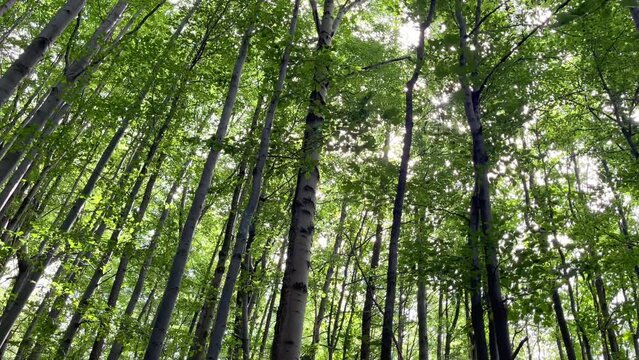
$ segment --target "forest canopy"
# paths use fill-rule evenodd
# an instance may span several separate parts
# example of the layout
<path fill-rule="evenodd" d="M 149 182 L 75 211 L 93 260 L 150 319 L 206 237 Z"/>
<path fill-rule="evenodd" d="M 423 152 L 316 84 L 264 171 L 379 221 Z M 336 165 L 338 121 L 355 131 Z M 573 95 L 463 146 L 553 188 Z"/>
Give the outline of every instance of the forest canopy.
<path fill-rule="evenodd" d="M 0 359 L 261 359 L 284 360 L 498 359 L 639 360 L 639 80 L 639 0 L 0 0 Z"/>

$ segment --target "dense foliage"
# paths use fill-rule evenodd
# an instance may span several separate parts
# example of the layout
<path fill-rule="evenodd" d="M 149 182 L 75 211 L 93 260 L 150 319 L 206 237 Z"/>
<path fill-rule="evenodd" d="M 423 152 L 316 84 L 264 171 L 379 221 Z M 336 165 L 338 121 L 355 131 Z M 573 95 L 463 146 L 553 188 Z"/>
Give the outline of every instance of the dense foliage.
<path fill-rule="evenodd" d="M 5 0 L 0 7 L 0 283 L 0 358 L 14 359 L 376 359 L 639 359 L 639 114 L 639 3 L 635 0 L 270 0 Z"/>

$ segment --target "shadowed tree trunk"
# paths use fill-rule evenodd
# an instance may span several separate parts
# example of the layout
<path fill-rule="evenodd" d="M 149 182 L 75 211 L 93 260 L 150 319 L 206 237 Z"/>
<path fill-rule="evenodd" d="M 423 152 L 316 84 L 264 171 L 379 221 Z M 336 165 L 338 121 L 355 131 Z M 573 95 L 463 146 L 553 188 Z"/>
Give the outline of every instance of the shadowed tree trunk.
<path fill-rule="evenodd" d="M 401 225 L 402 212 L 406 190 L 407 175 L 413 136 L 413 92 L 424 63 L 425 41 L 425 32 L 432 22 L 435 14 L 435 0 L 431 0 L 428 16 L 420 23 L 419 42 L 416 51 L 416 63 L 411 79 L 406 83 L 405 118 L 405 131 L 399 175 L 393 209 L 393 216 L 390 237 L 388 263 L 386 282 L 386 295 L 384 307 L 381 348 L 381 360 L 391 360 L 392 356 L 393 328 L 393 320 L 395 308 L 395 304 L 398 258 L 398 249 Z"/>

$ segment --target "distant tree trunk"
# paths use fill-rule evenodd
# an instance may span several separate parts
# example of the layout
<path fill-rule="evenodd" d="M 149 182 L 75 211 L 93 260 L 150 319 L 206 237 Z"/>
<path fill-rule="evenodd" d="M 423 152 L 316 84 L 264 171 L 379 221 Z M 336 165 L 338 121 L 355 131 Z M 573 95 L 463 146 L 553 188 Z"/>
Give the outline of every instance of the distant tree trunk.
<path fill-rule="evenodd" d="M 277 292 L 277 286 L 272 291 L 269 299 L 270 303 L 267 307 L 267 310 L 264 328 L 261 339 L 260 344 L 259 352 L 257 354 L 257 359 L 262 359 L 266 346 L 269 335 L 270 326 L 273 313 L 275 307 L 275 303 Z M 287 242 L 285 237 L 282 243 L 278 256 L 278 261 L 276 267 L 278 274 L 284 262 L 284 254 L 287 248 Z"/>
<path fill-rule="evenodd" d="M 89 282 L 82 296 L 77 309 L 74 313 L 60 343 L 58 350 L 58 356 L 62 358 L 66 356 L 84 318 L 85 313 L 88 309 L 90 300 L 96 290 L 113 253 L 118 243 L 120 236 L 126 225 L 128 216 L 132 209 L 140 189 L 156 155 L 160 144 L 168 127 L 170 119 L 167 119 L 158 131 L 153 142 L 150 147 L 143 164 L 130 191 L 124 207 L 120 211 L 116 227 L 112 232 L 103 253 Z M 121 177 L 120 186 L 124 185 L 129 175 L 134 173 L 137 165 L 136 155 L 127 167 L 125 174 Z M 149 183 L 150 189 L 148 186 L 146 191 L 148 198 L 141 204 L 139 216 L 143 216 L 149 201 L 154 181 Z M 119 287 L 117 278 L 114 286 Z M 121 277 L 119 281 L 124 280 Z"/>
<path fill-rule="evenodd" d="M 427 317 L 428 311 L 428 307 L 426 295 L 426 285 L 422 275 L 418 280 L 417 305 L 418 327 L 419 360 L 429 360 L 428 335 L 428 321 Z"/>
<path fill-rule="evenodd" d="M 632 19 L 633 19 L 635 26 L 638 32 L 639 32 L 639 7 L 631 7 L 630 10 Z"/>
<path fill-rule="evenodd" d="M 447 327 L 445 343 L 444 348 L 444 359 L 448 360 L 450 359 L 451 345 L 454 336 L 454 332 L 456 328 L 459 317 L 460 307 L 461 303 L 461 299 L 458 297 L 455 302 L 455 310 L 453 316 L 450 327 Z"/>
<path fill-rule="evenodd" d="M 6 102 L 13 93 L 18 85 L 32 70 L 36 64 L 40 62 L 46 52 L 71 22 L 80 12 L 85 4 L 86 0 L 68 0 L 64 6 L 59 10 L 35 39 L 25 48 L 23 52 L 11 65 L 5 72 L 0 79 L 0 108 Z"/>
<path fill-rule="evenodd" d="M 146 252 L 144 261 L 140 269 L 137 279 L 130 298 L 124 313 L 125 320 L 121 325 L 120 330 L 116 336 L 108 356 L 108 360 L 117 360 L 120 356 L 124 348 L 123 338 L 126 334 L 126 319 L 132 316 L 143 290 L 148 273 L 151 267 L 160 236 L 165 226 L 170 210 L 170 206 L 181 182 L 190 166 L 192 160 L 189 158 L 183 166 L 180 174 L 173 183 L 167 195 L 162 208 L 163 209 Z"/>
<path fill-rule="evenodd" d="M 133 244 L 130 242 L 125 245 L 122 253 L 111 289 L 107 301 L 107 308 L 99 321 L 97 333 L 89 358 L 93 360 L 99 360 L 101 356 L 110 322 L 112 314 L 117 302 L 123 283 L 129 260 L 132 252 L 134 251 Z M 144 220 L 144 216 L 150 203 L 154 187 L 159 174 L 162 162 L 164 161 L 165 155 L 161 154 L 156 165 L 156 169 L 147 181 L 144 193 L 133 221 L 134 224 L 139 224 Z M 139 235 L 134 232 L 132 235 L 133 242 Z M 146 171 L 144 171 L 139 175 L 144 176 Z"/>
<path fill-rule="evenodd" d="M 375 300 L 375 289 L 374 276 L 370 276 L 366 281 L 366 289 L 365 300 L 362 312 L 362 318 L 360 356 L 360 360 L 370 360 L 370 346 L 373 311 L 373 307 Z M 383 209 L 380 198 L 378 200 L 379 204 L 377 204 L 376 213 L 376 218 L 375 239 L 372 252 L 370 266 L 370 272 L 373 273 L 378 268 L 383 234 Z M 387 131 L 384 150 L 383 162 L 388 164 L 388 152 L 391 132 Z M 381 180 L 380 186 L 384 183 Z"/>
<path fill-rule="evenodd" d="M 211 335 L 207 355 L 207 360 L 217 360 L 220 353 L 223 338 L 230 309 L 230 304 L 246 247 L 250 228 L 259 202 L 262 189 L 263 175 L 270 145 L 270 140 L 274 118 L 284 84 L 288 68 L 289 56 L 292 49 L 295 35 L 300 0 L 296 0 L 293 6 L 293 12 L 289 30 L 289 42 L 286 47 L 281 61 L 278 78 L 267 113 L 262 130 L 259 148 L 254 169 L 253 167 L 251 190 L 247 204 L 240 221 L 232 257 L 221 294 Z M 248 352 L 244 351 L 245 356 L 248 356 Z"/>
<path fill-rule="evenodd" d="M 437 324 L 437 334 L 436 357 L 437 360 L 443 360 L 443 338 L 444 334 L 443 333 L 445 324 L 444 323 L 444 316 L 443 312 L 444 304 L 444 296 L 442 287 L 440 284 L 438 291 L 438 301 Z"/>
<path fill-rule="evenodd" d="M 310 360 L 315 359 L 316 347 L 318 346 L 320 339 L 320 332 L 322 324 L 325 320 L 326 307 L 328 302 L 331 282 L 333 277 L 335 264 L 338 258 L 338 254 L 343 240 L 344 225 L 347 214 L 347 203 L 345 199 L 342 202 L 338 226 L 337 227 L 337 233 L 330 258 L 328 262 L 327 270 L 322 288 L 320 301 L 315 319 L 313 328 L 310 353 L 303 356 L 303 359 Z"/>
<path fill-rule="evenodd" d="M 205 297 L 198 315 L 196 315 L 197 319 L 193 341 L 189 350 L 188 360 L 198 360 L 203 359 L 207 351 L 207 340 L 209 339 L 211 327 L 214 320 L 217 299 L 222 281 L 225 272 L 228 253 L 231 247 L 236 224 L 239 207 L 243 202 L 246 192 L 245 185 L 248 162 L 249 152 L 245 151 L 238 167 L 237 183 L 234 189 L 231 201 L 229 215 L 225 227 L 221 247 L 218 253 L 218 260 L 215 269 L 214 275 L 209 284 L 205 285 Z M 264 98 L 260 96 L 253 115 L 250 129 L 247 136 L 247 142 L 251 139 L 262 111 L 263 100 Z M 247 146 L 247 150 L 251 147 Z"/>
<path fill-rule="evenodd" d="M 204 202 L 212 181 L 216 165 L 221 151 L 220 147 L 225 139 L 238 91 L 243 68 L 247 57 L 250 39 L 253 34 L 254 25 L 250 25 L 244 33 L 235 65 L 232 73 L 227 96 L 214 140 L 215 146 L 211 147 L 199 182 L 193 200 L 187 219 L 180 235 L 180 240 L 174 257 L 169 276 L 162 299 L 158 307 L 150 339 L 144 355 L 144 360 L 154 360 L 160 357 L 165 338 L 167 334 L 169 324 L 179 291 L 197 223 L 203 211 Z"/>
<path fill-rule="evenodd" d="M 616 358 L 620 352 L 620 349 L 618 344 L 616 335 L 612 323 L 612 319 L 610 315 L 603 280 L 601 276 L 597 276 L 595 279 L 595 285 L 596 293 L 598 298 L 600 310 L 603 318 L 603 323 L 604 327 L 608 340 L 612 357 Z"/>
<path fill-rule="evenodd" d="M 431 0 L 428 16 L 420 23 L 419 42 L 416 51 L 417 60 L 411 77 L 406 84 L 405 113 L 405 132 L 395 200 L 394 199 L 392 223 L 390 236 L 386 286 L 386 295 L 384 307 L 381 346 L 381 360 L 392 360 L 393 322 L 395 307 L 399 239 L 401 228 L 401 221 L 406 190 L 407 175 L 413 136 L 413 92 L 424 63 L 425 41 L 425 32 L 432 22 L 435 14 L 435 0 Z"/>

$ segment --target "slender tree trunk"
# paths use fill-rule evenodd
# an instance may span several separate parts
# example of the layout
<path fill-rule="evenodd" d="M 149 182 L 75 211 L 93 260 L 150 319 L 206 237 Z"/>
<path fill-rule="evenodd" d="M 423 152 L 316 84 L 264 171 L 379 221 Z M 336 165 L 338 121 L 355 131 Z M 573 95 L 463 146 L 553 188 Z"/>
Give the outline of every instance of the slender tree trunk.
<path fill-rule="evenodd" d="M 492 314 L 489 318 L 493 322 L 495 334 L 494 338 L 501 360 L 511 360 L 512 354 L 508 325 L 507 308 L 501 292 L 501 284 L 498 257 L 498 242 L 491 230 L 492 224 L 492 214 L 490 196 L 490 186 L 488 176 L 488 155 L 485 144 L 480 116 L 480 91 L 471 89 L 466 73 L 460 73 L 460 79 L 464 96 L 464 108 L 472 139 L 472 158 L 474 167 L 475 193 L 481 227 L 480 235 L 483 241 L 487 275 L 487 290 L 490 307 Z M 459 63 L 462 68 L 468 67 L 466 57 L 468 53 L 466 23 L 462 12 L 461 1 L 457 0 L 455 7 L 455 14 L 460 30 L 460 48 Z"/>
<path fill-rule="evenodd" d="M 418 279 L 417 306 L 418 328 L 419 360 L 429 360 L 428 337 L 428 318 L 427 320 L 428 307 L 426 295 L 426 287 L 425 282 L 422 276 Z"/>
<path fill-rule="evenodd" d="M 70 64 L 65 70 L 64 79 L 55 85 L 33 115 L 27 122 L 21 136 L 14 143 L 0 162 L 0 174 L 11 172 L 22 157 L 24 150 L 33 143 L 40 131 L 49 123 L 48 127 L 51 133 L 60 123 L 48 120 L 58 108 L 58 117 L 62 117 L 68 107 L 62 105 L 64 96 L 73 88 L 75 83 L 81 75 L 86 73 L 90 66 L 95 66 L 92 60 L 101 48 L 101 43 L 110 36 L 113 29 L 119 22 L 128 5 L 128 0 L 120 0 L 111 10 L 105 19 L 96 30 L 87 44 L 84 55 Z M 0 175 L 0 183 L 5 179 Z"/>
<path fill-rule="evenodd" d="M 291 50 L 293 45 L 297 22 L 300 0 L 296 0 L 293 6 L 293 12 L 289 30 L 290 39 L 284 52 L 280 65 L 279 75 L 262 130 L 260 144 L 255 166 L 252 173 L 252 183 L 250 195 L 239 225 L 234 250 L 220 298 L 215 320 L 211 334 L 207 360 L 217 359 L 220 353 L 223 337 L 230 308 L 230 303 L 240 269 L 242 258 L 246 249 L 249 230 L 257 208 L 262 188 L 263 175 L 270 145 L 270 139 L 274 117 L 285 80 Z"/>
<path fill-rule="evenodd" d="M 182 230 L 177 250 L 173 260 L 169 276 L 162 299 L 158 307 L 150 339 L 145 352 L 144 359 L 149 360 L 156 359 L 160 357 L 164 340 L 167 334 L 169 323 L 177 298 L 197 223 L 202 213 L 206 196 L 210 187 L 216 165 L 221 151 L 219 147 L 223 144 L 239 88 L 243 67 L 247 57 L 250 40 L 253 32 L 253 24 L 244 33 L 237 59 L 232 74 L 229 89 L 214 141 L 216 145 L 211 147 L 186 221 Z"/>
<path fill-rule="evenodd" d="M 331 256 L 328 263 L 328 266 L 321 292 L 322 295 L 320 301 L 315 319 L 313 328 L 310 353 L 302 357 L 307 360 L 311 360 L 315 358 L 316 349 L 320 340 L 320 332 L 322 323 L 325 321 L 325 313 L 327 304 L 329 297 L 330 287 L 334 271 L 335 262 L 337 261 L 343 238 L 344 226 L 347 214 L 347 203 L 345 199 L 342 202 L 339 221 L 337 229 L 337 233 Z"/>
<path fill-rule="evenodd" d="M 126 319 L 132 316 L 136 306 L 143 291 L 145 282 L 149 271 L 151 267 L 160 236 L 165 226 L 170 210 L 170 206 L 173 202 L 173 198 L 177 192 L 180 182 L 184 177 L 191 163 L 191 159 L 188 159 L 184 165 L 179 175 L 174 182 L 167 194 L 164 204 L 163 209 L 152 237 L 146 252 L 145 258 L 138 274 L 136 282 L 124 313 L 124 320 L 115 339 L 108 356 L 108 360 L 117 360 L 120 356 L 124 348 L 123 338 L 127 331 Z"/>
<path fill-rule="evenodd" d="M 461 299 L 457 298 L 455 302 L 455 309 L 451 323 L 450 327 L 447 327 L 445 340 L 444 347 L 444 359 L 448 360 L 450 359 L 451 345 L 459 317 L 460 307 L 461 303 Z"/>
<path fill-rule="evenodd" d="M 205 299 L 199 312 L 195 314 L 194 319 L 198 319 L 195 328 L 195 332 L 189 352 L 189 360 L 200 360 L 205 356 L 207 349 L 207 343 L 214 318 L 220 286 L 225 272 L 228 253 L 232 244 L 233 237 L 239 208 L 243 201 L 245 194 L 245 180 L 249 154 L 246 150 L 238 167 L 237 183 L 232 194 L 231 204 L 228 218 L 225 227 L 223 235 L 223 240 L 218 254 L 218 260 L 215 269 L 214 275 L 210 283 L 206 289 Z M 247 142 L 251 139 L 261 113 L 264 98 L 260 96 L 252 118 L 251 126 L 247 136 Z M 247 149 L 251 148 L 247 145 Z"/>
<path fill-rule="evenodd" d="M 630 7 L 631 16 L 638 32 L 639 32 L 639 7 Z"/>
<path fill-rule="evenodd" d="M 133 243 L 129 242 L 122 251 L 122 253 L 113 283 L 108 297 L 107 304 L 106 314 L 103 314 L 98 325 L 98 332 L 91 351 L 89 359 L 99 360 L 101 356 L 109 325 L 110 319 L 115 308 L 123 283 L 128 264 L 131 254 L 134 250 Z M 165 157 L 163 153 L 158 160 L 155 171 L 148 179 L 144 193 L 134 219 L 134 224 L 139 224 L 144 220 L 144 216 L 147 210 L 158 175 L 162 163 Z M 134 233 L 131 238 L 136 239 L 139 235 Z M 145 171 L 139 175 L 144 176 Z"/>
<path fill-rule="evenodd" d="M 393 324 L 395 305 L 398 258 L 398 249 L 401 225 L 402 212 L 406 190 L 407 175 L 413 136 L 413 92 L 424 63 L 425 31 L 431 24 L 435 13 L 435 0 L 431 0 L 429 12 L 426 19 L 420 23 L 419 43 L 416 50 L 417 60 L 411 79 L 406 83 L 405 118 L 405 131 L 398 183 L 392 212 L 393 216 L 390 236 L 386 288 L 386 295 L 384 307 L 381 347 L 381 360 L 391 360 L 392 356 Z"/>
<path fill-rule="evenodd" d="M 121 209 L 116 227 L 111 234 L 103 254 L 97 265 L 93 275 L 82 296 L 77 309 L 74 313 L 68 326 L 60 342 L 57 354 L 58 357 L 63 358 L 67 355 L 71 345 L 84 318 L 85 313 L 88 309 L 90 300 L 96 290 L 113 253 L 118 243 L 121 234 L 127 223 L 127 219 L 134 205 L 138 193 L 141 188 L 149 168 L 153 162 L 159 146 L 169 125 L 169 119 L 167 119 L 156 135 L 154 140 L 148 152 L 143 165 L 129 193 L 125 206 Z M 137 156 L 135 156 L 127 168 L 121 179 L 121 186 L 135 170 Z M 150 187 L 146 189 L 148 197 L 140 207 L 139 217 L 143 216 L 150 199 L 152 188 L 155 182 L 149 182 Z M 117 283 L 122 281 L 123 277 L 113 283 L 117 289 L 122 285 Z"/>
<path fill-rule="evenodd" d="M 46 52 L 71 22 L 79 13 L 85 5 L 86 0 L 68 0 L 64 6 L 59 10 L 35 39 L 26 47 L 21 55 L 13 62 L 0 79 L 0 107 L 6 102 L 15 90 L 18 85 L 32 70 L 36 64 L 40 62 Z"/>
<path fill-rule="evenodd" d="M 611 355 L 614 359 L 620 352 L 620 350 L 615 332 L 612 323 L 612 319 L 609 312 L 608 303 L 606 297 L 605 289 L 603 281 L 601 276 L 597 276 L 595 280 L 595 285 L 596 293 L 598 298 L 600 310 L 603 318 L 603 324 L 608 340 L 611 352 Z"/>

